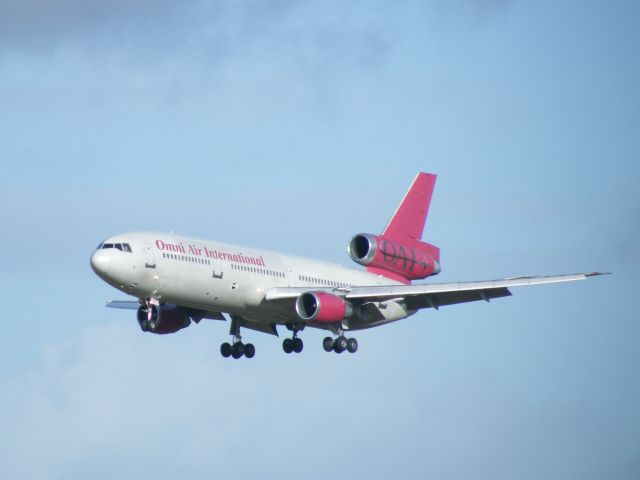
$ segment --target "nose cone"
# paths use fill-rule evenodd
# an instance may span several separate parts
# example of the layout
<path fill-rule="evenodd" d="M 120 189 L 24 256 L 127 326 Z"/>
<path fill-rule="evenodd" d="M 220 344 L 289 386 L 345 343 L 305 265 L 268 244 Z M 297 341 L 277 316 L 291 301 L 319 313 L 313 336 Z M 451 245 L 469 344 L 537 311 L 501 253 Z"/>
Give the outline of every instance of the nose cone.
<path fill-rule="evenodd" d="M 100 277 L 104 279 L 108 276 L 108 273 L 113 262 L 113 256 L 111 251 L 107 250 L 96 250 L 92 255 L 90 261 L 91 266 L 95 273 Z"/>

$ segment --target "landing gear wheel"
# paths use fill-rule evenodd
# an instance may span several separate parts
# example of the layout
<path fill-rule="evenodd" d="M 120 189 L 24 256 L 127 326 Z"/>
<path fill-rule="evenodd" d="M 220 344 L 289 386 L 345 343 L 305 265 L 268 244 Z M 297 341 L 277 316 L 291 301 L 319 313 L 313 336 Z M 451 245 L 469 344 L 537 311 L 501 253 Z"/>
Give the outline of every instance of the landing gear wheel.
<path fill-rule="evenodd" d="M 231 353 L 234 359 L 239 359 L 244 353 L 244 346 L 241 342 L 237 342 L 233 344 L 232 349 L 232 353 Z"/>
<path fill-rule="evenodd" d="M 293 351 L 296 353 L 300 353 L 303 349 L 303 342 L 299 337 L 298 339 L 297 337 L 292 339 L 292 343 Z"/>
<path fill-rule="evenodd" d="M 330 352 L 333 350 L 334 346 L 334 340 L 330 337 L 325 337 L 323 341 L 323 348 L 326 352 Z"/>
<path fill-rule="evenodd" d="M 244 354 L 246 358 L 253 358 L 255 354 L 255 348 L 253 344 L 249 343 L 244 345 Z"/>
<path fill-rule="evenodd" d="M 349 338 L 347 341 L 347 345 L 346 347 L 349 352 L 350 353 L 354 353 L 357 351 L 358 347 L 358 343 L 356 339 L 354 338 Z"/>
<path fill-rule="evenodd" d="M 334 345 L 333 347 L 335 352 L 339 354 L 345 351 L 347 347 L 347 341 L 345 337 L 341 336 L 335 340 Z"/>
<path fill-rule="evenodd" d="M 220 350 L 221 354 L 224 358 L 228 358 L 232 353 L 232 346 L 228 343 L 226 342 L 221 345 Z"/>
<path fill-rule="evenodd" d="M 282 345 L 284 352 L 288 354 L 292 353 L 293 349 L 293 340 L 289 338 L 285 338 Z"/>

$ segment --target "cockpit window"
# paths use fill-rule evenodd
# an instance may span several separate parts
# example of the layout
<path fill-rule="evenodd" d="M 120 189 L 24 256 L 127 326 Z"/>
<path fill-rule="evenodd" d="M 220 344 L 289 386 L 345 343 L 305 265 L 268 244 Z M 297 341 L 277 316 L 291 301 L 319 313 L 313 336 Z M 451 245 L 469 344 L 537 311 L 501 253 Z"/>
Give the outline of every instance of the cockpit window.
<path fill-rule="evenodd" d="M 126 243 L 103 243 L 98 246 L 98 249 L 110 249 L 115 248 L 121 251 L 129 253 L 132 253 L 132 248 L 131 250 L 130 244 Z"/>
<path fill-rule="evenodd" d="M 102 249 L 103 245 L 103 243 L 100 243 L 97 247 L 96 249 L 98 250 Z"/>

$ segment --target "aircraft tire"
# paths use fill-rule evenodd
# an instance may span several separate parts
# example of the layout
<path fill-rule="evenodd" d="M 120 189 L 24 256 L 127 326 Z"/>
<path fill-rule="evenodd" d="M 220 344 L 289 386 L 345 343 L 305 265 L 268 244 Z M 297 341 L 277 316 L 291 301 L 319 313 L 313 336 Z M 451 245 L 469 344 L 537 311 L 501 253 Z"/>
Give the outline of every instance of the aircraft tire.
<path fill-rule="evenodd" d="M 232 349 L 232 355 L 234 359 L 239 359 L 244 353 L 244 346 L 241 342 L 237 342 L 233 344 Z"/>
<path fill-rule="evenodd" d="M 298 353 L 302 352 L 304 344 L 303 343 L 302 339 L 295 337 L 297 338 L 292 339 L 292 346 L 294 353 Z"/>
<path fill-rule="evenodd" d="M 349 338 L 347 341 L 347 349 L 349 352 L 350 353 L 354 353 L 357 351 L 358 347 L 358 343 L 356 339 L 354 338 Z"/>
<path fill-rule="evenodd" d="M 343 353 L 345 351 L 347 347 L 347 340 L 342 335 L 335 340 L 334 345 L 333 347 L 335 352 L 339 354 Z"/>
<path fill-rule="evenodd" d="M 228 358 L 231 354 L 232 352 L 232 348 L 230 344 L 226 342 L 221 344 L 220 350 L 221 354 L 224 358 Z"/>
<path fill-rule="evenodd" d="M 325 337 L 323 341 L 323 348 L 326 352 L 330 352 L 333 350 L 334 346 L 334 340 L 330 337 Z"/>
<path fill-rule="evenodd" d="M 245 345 L 244 346 L 244 354 L 246 358 L 253 358 L 255 354 L 255 348 L 253 344 L 249 343 Z"/>
<path fill-rule="evenodd" d="M 288 354 L 292 353 L 293 349 L 293 340 L 289 338 L 285 338 L 282 345 L 283 349 L 284 352 Z"/>

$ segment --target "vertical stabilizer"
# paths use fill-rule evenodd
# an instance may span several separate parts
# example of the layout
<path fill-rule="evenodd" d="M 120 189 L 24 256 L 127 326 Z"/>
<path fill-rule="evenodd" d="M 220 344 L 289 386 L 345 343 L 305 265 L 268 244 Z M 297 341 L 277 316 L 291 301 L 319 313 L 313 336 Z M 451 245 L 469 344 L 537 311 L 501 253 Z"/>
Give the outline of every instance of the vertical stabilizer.
<path fill-rule="evenodd" d="M 416 177 L 385 229 L 382 235 L 390 239 L 397 240 L 420 240 L 422 236 L 437 175 L 420 172 Z"/>
<path fill-rule="evenodd" d="M 357 234 L 350 241 L 348 251 L 351 258 L 356 262 L 366 267 L 367 272 L 388 278 L 407 285 L 413 280 L 426 278 L 440 273 L 440 251 L 438 247 L 421 240 L 437 175 L 420 172 L 416 177 L 381 235 Z"/>

